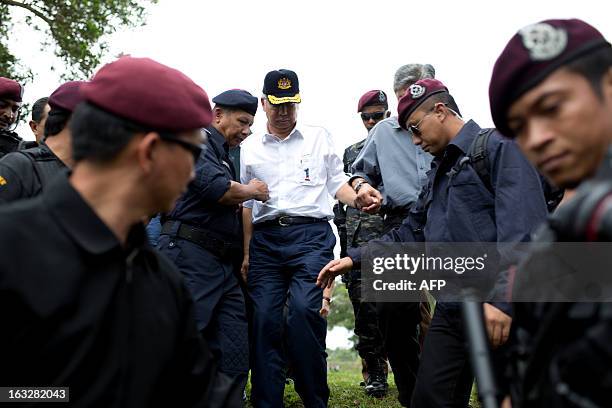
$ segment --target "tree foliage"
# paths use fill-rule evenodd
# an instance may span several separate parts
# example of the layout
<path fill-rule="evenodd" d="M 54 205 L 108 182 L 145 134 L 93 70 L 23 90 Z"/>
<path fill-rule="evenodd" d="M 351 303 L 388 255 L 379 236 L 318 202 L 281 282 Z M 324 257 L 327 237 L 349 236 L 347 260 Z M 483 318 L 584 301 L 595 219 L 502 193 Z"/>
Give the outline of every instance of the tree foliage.
<path fill-rule="evenodd" d="M 333 294 L 333 301 L 330 313 L 328 317 L 328 328 L 331 328 L 335 326 L 342 326 L 350 330 L 354 330 L 354 315 L 352 305 L 349 298 L 347 289 L 345 285 L 339 282 L 336 282 L 336 287 Z"/>
<path fill-rule="evenodd" d="M 27 11 L 26 24 L 36 31 L 43 32 L 45 39 L 41 45 L 41 50 L 52 48 L 56 56 L 60 58 L 65 65 L 64 79 L 81 79 L 90 77 L 94 70 L 100 63 L 100 59 L 107 51 L 108 45 L 104 37 L 115 32 L 118 28 L 138 26 L 144 24 L 145 14 L 145 6 L 150 3 L 157 3 L 158 0 L 0 0 L 0 76 L 6 76 L 26 83 L 33 79 L 32 71 L 22 65 L 9 49 L 9 45 L 18 45 L 18 39 L 12 37 L 11 33 L 14 23 L 11 19 L 11 8 L 18 7 Z"/>

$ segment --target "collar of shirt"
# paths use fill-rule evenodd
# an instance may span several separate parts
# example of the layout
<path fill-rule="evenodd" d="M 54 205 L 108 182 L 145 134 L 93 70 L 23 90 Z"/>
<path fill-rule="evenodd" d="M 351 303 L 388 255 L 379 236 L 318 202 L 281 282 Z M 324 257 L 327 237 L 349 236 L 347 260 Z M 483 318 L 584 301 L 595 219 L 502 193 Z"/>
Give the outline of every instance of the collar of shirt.
<path fill-rule="evenodd" d="M 450 141 L 449 146 L 454 146 L 460 150 L 463 154 L 467 154 L 472 143 L 478 133 L 481 129 L 479 125 L 473 120 L 468 120 L 460 130 L 458 134 Z"/>
<path fill-rule="evenodd" d="M 428 173 L 428 178 L 442 169 L 441 171 L 445 172 L 448 168 L 454 164 L 461 154 L 467 155 L 473 140 L 481 129 L 475 121 L 468 120 L 453 139 L 449 143 L 441 156 L 434 157 L 430 171 Z"/>
<path fill-rule="evenodd" d="M 297 137 L 303 138 L 303 132 L 299 131 L 299 127 L 296 123 L 296 125 L 289 134 L 288 136 L 283 139 L 282 139 L 275 135 L 267 132 L 267 130 L 262 136 L 262 143 L 273 142 L 285 142 L 289 140 L 294 139 Z"/>
<path fill-rule="evenodd" d="M 13 142 L 17 141 L 21 141 L 23 140 L 16 132 L 8 130 L 0 130 L 0 139 L 8 139 Z"/>
<path fill-rule="evenodd" d="M 209 139 L 209 144 L 214 144 L 215 150 L 222 152 L 229 153 L 229 147 L 224 137 L 217 129 L 212 126 L 207 128 L 210 136 Z"/>
<path fill-rule="evenodd" d="M 44 141 L 41 141 L 38 146 L 42 152 L 43 152 L 47 155 L 56 159 L 62 166 L 66 167 L 64 162 L 52 151 Z"/>
<path fill-rule="evenodd" d="M 54 219 L 79 247 L 92 254 L 100 254 L 108 252 L 121 246 L 116 236 L 97 215 L 70 183 L 68 177 L 70 173 L 65 171 L 51 182 L 42 197 Z M 145 235 L 144 224 L 137 223 L 130 231 L 127 242 L 127 248 L 132 248 L 144 245 L 145 241 Z"/>
<path fill-rule="evenodd" d="M 380 126 L 380 127 L 384 127 L 388 126 L 395 130 L 402 131 L 404 131 L 399 124 L 398 117 L 396 116 L 391 116 L 389 117 L 384 119 L 378 122 L 368 133 L 368 135 L 375 129 Z"/>
<path fill-rule="evenodd" d="M 398 117 L 396 115 L 384 120 L 388 120 L 392 128 L 400 130 L 402 129 L 399 123 Z"/>

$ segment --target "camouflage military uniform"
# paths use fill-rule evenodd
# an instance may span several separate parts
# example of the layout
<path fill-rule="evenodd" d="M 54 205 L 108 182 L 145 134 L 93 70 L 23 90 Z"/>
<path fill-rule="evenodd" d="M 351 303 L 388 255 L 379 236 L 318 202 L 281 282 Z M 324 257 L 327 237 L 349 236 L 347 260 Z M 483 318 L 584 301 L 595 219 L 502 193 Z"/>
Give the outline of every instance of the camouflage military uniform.
<path fill-rule="evenodd" d="M 360 269 L 354 269 L 350 273 L 343 275 L 343 280 L 347 286 L 349 297 L 353 306 L 355 317 L 355 333 L 359 339 L 356 347 L 361 358 L 368 364 L 383 364 L 386 369 L 386 362 L 384 358 L 383 341 L 378 325 L 375 304 L 371 303 L 361 302 L 361 274 Z M 369 215 L 351 207 L 337 205 L 334 209 L 335 215 L 334 222 L 338 227 L 341 249 L 341 256 L 346 256 L 347 247 L 358 247 L 371 240 L 381 236 L 383 229 L 383 218 L 378 215 Z M 350 174 L 351 166 L 365 144 L 365 139 L 355 144 L 350 146 L 345 150 L 343 158 L 345 172 Z"/>

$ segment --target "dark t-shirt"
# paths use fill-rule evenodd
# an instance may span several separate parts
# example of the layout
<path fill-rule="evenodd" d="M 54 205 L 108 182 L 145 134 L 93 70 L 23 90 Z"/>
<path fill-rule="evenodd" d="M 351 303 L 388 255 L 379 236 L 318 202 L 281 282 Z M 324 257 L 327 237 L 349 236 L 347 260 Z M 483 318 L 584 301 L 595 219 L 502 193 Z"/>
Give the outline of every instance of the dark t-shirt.
<path fill-rule="evenodd" d="M 0 207 L 0 246 L 4 254 L 0 257 L 0 362 L 0 384 L 4 386 L 70 386 L 70 404 L 76 407 L 152 407 L 187 406 L 210 406 L 211 390 L 219 386 L 216 370 L 206 346 L 196 329 L 192 301 L 177 270 L 169 261 L 147 245 L 143 225 L 134 226 L 124 247 L 69 183 L 67 177 L 57 176 L 41 196 Z"/>

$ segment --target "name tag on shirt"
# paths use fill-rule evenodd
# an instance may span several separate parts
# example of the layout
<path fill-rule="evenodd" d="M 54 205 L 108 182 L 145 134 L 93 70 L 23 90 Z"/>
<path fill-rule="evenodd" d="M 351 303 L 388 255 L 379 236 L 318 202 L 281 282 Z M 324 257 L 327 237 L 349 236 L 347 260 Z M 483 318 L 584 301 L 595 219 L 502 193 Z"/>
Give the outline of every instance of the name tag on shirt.
<path fill-rule="evenodd" d="M 298 182 L 302 185 L 314 185 L 314 176 L 313 174 L 314 170 L 312 167 L 313 162 L 310 154 L 303 154 L 300 159 L 299 163 Z"/>

